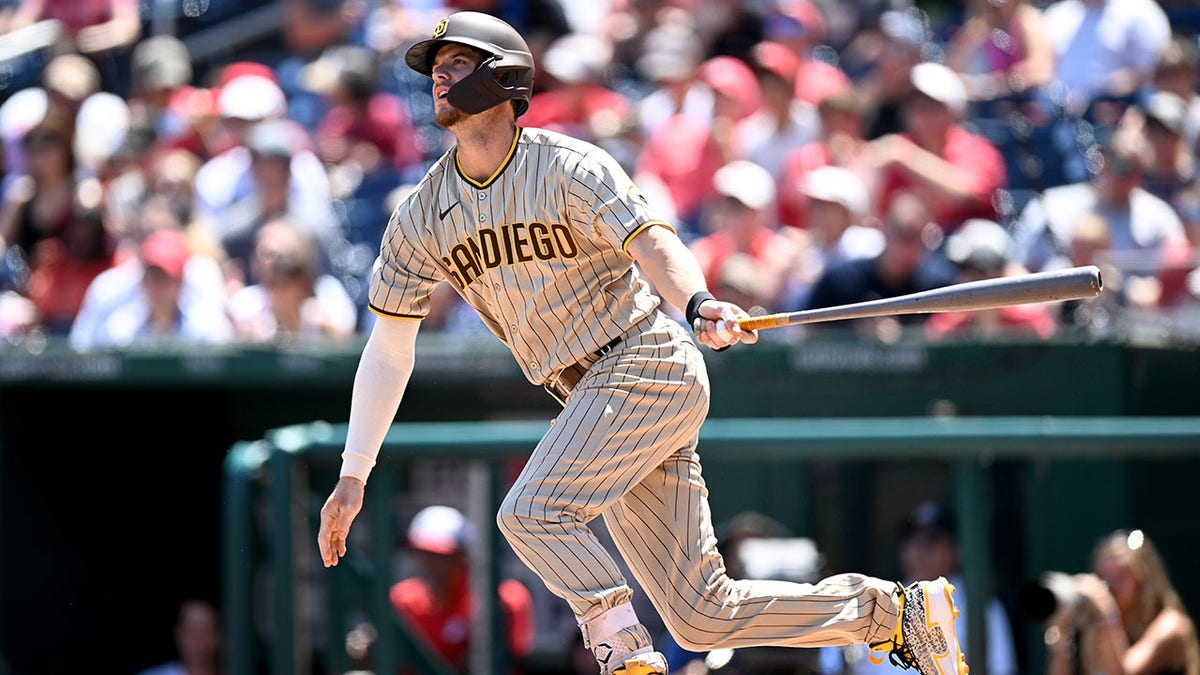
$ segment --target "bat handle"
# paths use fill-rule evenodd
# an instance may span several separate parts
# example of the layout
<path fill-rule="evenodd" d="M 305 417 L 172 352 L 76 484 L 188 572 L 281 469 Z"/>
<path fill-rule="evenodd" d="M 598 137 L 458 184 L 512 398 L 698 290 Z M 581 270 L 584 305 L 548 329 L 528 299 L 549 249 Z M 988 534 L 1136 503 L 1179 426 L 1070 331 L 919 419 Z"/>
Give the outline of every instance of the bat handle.
<path fill-rule="evenodd" d="M 779 327 L 787 325 L 786 318 L 780 315 L 775 314 L 753 317 L 744 317 L 738 319 L 738 325 L 744 331 L 764 329 Z"/>

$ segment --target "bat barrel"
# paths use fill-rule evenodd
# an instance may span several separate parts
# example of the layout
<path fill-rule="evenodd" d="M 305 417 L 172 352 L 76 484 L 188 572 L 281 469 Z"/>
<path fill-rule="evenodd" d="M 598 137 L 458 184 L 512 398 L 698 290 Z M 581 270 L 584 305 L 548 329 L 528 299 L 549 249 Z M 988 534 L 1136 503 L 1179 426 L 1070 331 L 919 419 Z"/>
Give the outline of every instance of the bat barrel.
<path fill-rule="evenodd" d="M 906 295 L 850 304 L 739 320 L 739 325 L 744 331 L 793 325 L 881 316 L 990 309 L 1011 305 L 1084 299 L 1097 296 L 1102 291 L 1103 285 L 1099 268 L 1091 265 L 1064 270 L 995 278 L 957 284 Z"/>

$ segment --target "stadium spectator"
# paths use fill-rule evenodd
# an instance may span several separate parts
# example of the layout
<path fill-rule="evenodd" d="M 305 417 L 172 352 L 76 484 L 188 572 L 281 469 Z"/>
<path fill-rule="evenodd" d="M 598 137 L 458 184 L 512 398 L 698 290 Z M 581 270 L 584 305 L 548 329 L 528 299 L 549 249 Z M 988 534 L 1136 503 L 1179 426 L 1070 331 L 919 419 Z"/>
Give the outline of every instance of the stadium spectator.
<path fill-rule="evenodd" d="M 931 315 L 925 323 L 925 335 L 934 341 L 950 338 L 991 339 L 1013 337 L 1048 339 L 1057 331 L 1057 318 L 1044 303 L 1008 305 L 1000 308 L 987 310 L 943 312 Z M 958 282 L 963 283 L 1000 277 L 1018 271 L 1009 264 L 1013 243 L 1007 231 L 998 223 L 981 219 L 971 219 L 946 239 L 945 256 L 959 268 Z"/>
<path fill-rule="evenodd" d="M 1190 248 L 1181 221 L 1168 203 L 1143 188 L 1144 161 L 1139 144 L 1127 134 L 1115 134 L 1102 148 L 1094 148 L 1089 154 L 1089 164 L 1096 168 L 1092 180 L 1048 189 L 1024 208 L 1016 225 L 1016 261 L 1031 272 L 1070 267 L 1069 248 L 1074 228 L 1088 215 L 1098 215 L 1106 224 L 1110 261 L 1123 275 L 1156 279 L 1162 271 L 1188 255 Z"/>
<path fill-rule="evenodd" d="M 225 288 L 220 268 L 215 261 L 205 256 L 192 254 L 189 241 L 177 222 L 145 233 L 138 250 L 138 255 L 98 275 L 89 286 L 82 305 L 69 334 L 70 345 L 77 350 L 118 349 L 132 346 L 180 342 L 196 344 L 224 343 L 231 339 L 232 331 L 225 313 Z"/>
<path fill-rule="evenodd" d="M 956 588 L 954 598 L 959 611 L 954 625 L 961 643 L 968 638 L 968 599 L 959 567 L 960 555 L 956 518 L 945 507 L 933 502 L 924 502 L 917 505 L 901 526 L 898 554 L 903 578 L 907 580 L 921 578 L 929 574 L 946 577 Z M 1012 631 L 1007 614 L 1002 604 L 994 597 L 987 602 L 985 610 L 987 653 L 986 673 L 998 675 L 1014 675 L 1018 672 Z M 866 645 L 853 645 L 842 650 L 847 664 L 846 675 L 867 675 L 871 673 L 893 673 L 896 669 L 888 661 L 875 662 L 875 656 L 868 656 Z"/>
<path fill-rule="evenodd" d="M 645 36 L 641 54 L 635 64 L 639 75 L 653 89 L 638 102 L 638 118 L 645 137 L 650 137 L 671 118 L 680 115 L 690 117 L 707 127 L 712 121 L 714 98 L 713 90 L 697 77 L 703 55 L 698 35 L 690 26 L 679 24 L 666 24 L 656 27 Z"/>
<path fill-rule="evenodd" d="M 802 238 L 798 254 L 792 257 L 778 305 L 788 308 L 805 306 L 812 286 L 828 268 L 850 260 L 875 257 L 882 251 L 885 242 L 883 233 L 870 216 L 868 194 L 863 182 L 850 170 L 835 166 L 824 166 L 807 173 L 800 188 L 805 200 L 807 230 L 802 231 L 791 228 L 783 230 L 786 234 Z"/>
<path fill-rule="evenodd" d="M 270 76 L 270 70 L 259 64 L 240 62 L 222 68 L 222 82 L 217 86 L 216 107 L 221 120 L 221 128 L 208 147 L 214 155 L 203 164 L 196 177 L 195 217 L 207 221 L 220 219 L 224 210 L 251 195 L 256 188 L 252 168 L 252 154 L 245 144 L 247 134 L 256 123 L 269 120 L 285 120 L 287 101 L 282 89 Z M 297 199 L 297 210 L 319 217 L 329 212 L 331 198 L 327 176 L 323 165 L 311 149 L 311 142 L 304 130 L 293 122 L 296 127 L 291 164 L 289 189 Z"/>
<path fill-rule="evenodd" d="M 74 128 L 73 119 L 56 116 L 47 116 L 23 134 L 20 143 L 25 171 L 20 178 L 10 183 L 0 215 L 0 247 L 18 247 L 28 256 L 32 248 L 41 240 L 59 234 L 71 216 L 76 190 L 74 153 L 72 148 Z"/>
<path fill-rule="evenodd" d="M 853 85 L 866 121 L 866 136 L 873 139 L 887 134 L 898 133 L 903 129 L 901 107 L 912 91 L 911 69 L 923 61 L 923 49 L 931 38 L 927 16 L 916 7 L 905 10 L 890 10 L 881 15 L 879 21 L 880 43 L 867 70 Z"/>
<path fill-rule="evenodd" d="M 853 259 L 826 268 L 813 287 L 805 308 L 818 308 L 897 296 L 949 285 L 956 280 L 956 270 L 941 254 L 934 251 L 941 238 L 940 228 L 933 220 L 927 204 L 915 193 L 898 193 L 892 200 L 882 226 L 885 237 L 884 249 L 876 257 Z M 849 327 L 863 337 L 889 342 L 900 339 L 903 326 L 917 326 L 926 319 L 921 315 L 900 315 L 900 316 L 832 323 L 821 328 L 827 330 Z"/>
<path fill-rule="evenodd" d="M 799 70 L 799 60 L 790 50 L 778 43 L 762 42 L 752 48 L 750 62 L 757 79 L 764 105 L 760 110 L 739 121 L 732 131 L 731 145 L 733 157 L 753 161 L 765 167 L 772 176 L 778 176 L 787 155 L 793 150 L 816 139 L 819 132 L 819 119 L 814 106 L 794 96 L 796 74 Z"/>
<path fill-rule="evenodd" d="M 791 50 L 798 60 L 797 70 L 793 77 L 795 97 L 813 107 L 828 95 L 847 90 L 852 86 L 849 78 L 836 66 L 815 57 L 814 52 L 822 44 L 825 37 L 825 20 L 821 5 L 811 0 L 779 0 L 764 14 L 764 40 L 781 44 Z"/>
<path fill-rule="evenodd" d="M 203 600 L 193 599 L 183 603 L 180 608 L 175 629 L 175 642 L 178 658 L 167 663 L 141 671 L 140 675 L 219 675 L 223 672 L 222 659 L 222 646 L 223 640 L 219 614 L 212 605 Z"/>
<path fill-rule="evenodd" d="M 867 151 L 881 171 L 877 211 L 885 212 L 892 197 L 899 192 L 914 191 L 929 205 L 935 222 L 948 234 L 964 220 L 973 217 L 995 218 L 993 195 L 1006 181 L 1006 171 L 1002 156 L 987 140 L 966 130 L 961 124 L 967 105 L 965 89 L 958 75 L 944 65 L 923 62 L 909 71 L 913 89 L 904 103 L 904 133 L 886 135 L 871 142 Z"/>
<path fill-rule="evenodd" d="M 440 657 L 453 672 L 467 672 L 470 660 L 470 628 L 475 605 L 473 599 L 480 590 L 471 588 L 466 558 L 474 537 L 474 528 L 459 510 L 443 505 L 424 507 L 412 520 L 408 529 L 408 547 L 415 556 L 416 574 L 393 585 L 389 593 L 391 603 L 400 618 L 408 623 L 425 642 L 430 651 Z M 514 672 L 530 653 L 534 631 L 531 595 L 527 588 L 516 579 L 505 579 L 498 584 L 497 595 L 504 619 L 506 647 Z"/>
<path fill-rule="evenodd" d="M 949 46 L 946 64 L 962 76 L 970 100 L 988 100 L 1022 94 L 1038 90 L 1048 83 L 1053 73 L 1054 59 L 1041 10 L 1026 0 L 972 0 L 970 18 L 954 35 Z"/>
<path fill-rule="evenodd" d="M 127 97 L 128 78 L 124 70 L 127 66 L 127 52 L 140 37 L 142 19 L 138 0 L 21 0 L 18 8 L 10 20 L 9 30 L 15 30 L 43 21 L 56 21 L 62 26 L 68 51 L 77 51 L 99 65 L 107 90 Z"/>
<path fill-rule="evenodd" d="M 1184 118 L 1183 135 L 1188 146 L 1194 149 L 1200 140 L 1200 94 L 1197 90 L 1200 83 L 1197 78 L 1200 74 L 1200 56 L 1197 52 L 1196 37 L 1175 34 L 1161 54 L 1152 78 L 1152 86 L 1157 90 L 1171 93 L 1181 98 L 1185 103 L 1186 114 Z"/>
<path fill-rule="evenodd" d="M 780 233 L 776 219 L 774 179 L 766 169 L 748 160 L 734 160 L 719 169 L 713 177 L 714 194 L 707 210 L 709 234 L 694 240 L 690 245 L 710 288 L 720 288 L 725 262 L 735 254 L 743 254 L 754 262 L 759 282 L 750 294 L 754 296 L 746 306 L 773 304 L 782 286 L 787 265 L 797 253 L 794 242 Z"/>
<path fill-rule="evenodd" d="M 1059 0 L 1046 8 L 1044 17 L 1055 59 L 1054 74 L 1047 91 L 1050 101 L 1072 114 L 1084 114 L 1096 99 L 1130 97 L 1150 80 L 1154 69 L 1170 38 L 1170 26 L 1164 11 L 1152 0 Z"/>
<path fill-rule="evenodd" d="M 808 173 L 824 166 L 831 165 L 842 167 L 854 172 L 859 182 L 873 181 L 877 172 L 865 150 L 868 146 L 865 140 L 861 105 L 852 90 L 826 96 L 818 105 L 820 138 L 791 151 L 785 158 L 778 177 L 780 197 L 780 219 L 783 224 L 801 228 L 807 227 L 807 197 L 804 190 Z"/>
<path fill-rule="evenodd" d="M 1129 108 L 1123 130 L 1136 135 L 1138 142 L 1142 144 L 1145 164 L 1142 185 L 1147 191 L 1171 205 L 1190 233 L 1200 227 L 1200 212 L 1196 198 L 1197 161 L 1194 148 L 1184 140 L 1188 113 L 1186 100 L 1171 92 L 1157 91 L 1150 95 L 1144 105 Z"/>
<path fill-rule="evenodd" d="M 133 49 L 131 60 L 132 95 L 130 100 L 131 126 L 145 130 L 153 138 L 156 148 L 184 148 L 198 155 L 204 153 L 203 131 L 196 126 L 199 109 L 212 105 L 206 100 L 210 92 L 192 87 L 193 70 L 188 49 L 180 39 L 171 35 L 158 35 L 139 42 Z"/>
<path fill-rule="evenodd" d="M 710 87 L 713 93 L 713 103 L 711 133 L 719 149 L 720 156 L 725 162 L 735 157 L 735 131 L 737 126 L 752 116 L 759 116 L 763 109 L 763 95 L 756 74 L 746 62 L 734 57 L 721 55 L 710 58 L 701 64 L 698 74 L 699 80 Z"/>
<path fill-rule="evenodd" d="M 1072 586 L 1081 594 L 1084 604 L 1080 613 L 1071 609 L 1058 612 L 1050 618 L 1044 636 L 1048 657 L 1048 672 L 1052 675 L 1115 673 L 1182 673 L 1189 675 L 1200 673 L 1200 652 L 1194 624 L 1183 605 L 1157 549 L 1143 530 L 1117 530 L 1098 541 L 1092 557 L 1092 572 L 1074 576 Z"/>
<path fill-rule="evenodd" d="M 315 241 L 302 230 L 282 218 L 266 222 L 255 234 L 255 242 L 250 264 L 254 271 L 251 277 L 259 281 L 235 291 L 228 301 L 228 309 L 236 336 L 242 340 L 259 343 L 318 338 L 343 338 L 353 334 L 357 321 L 357 310 L 341 283 L 333 276 L 318 273 L 318 255 Z"/>
<path fill-rule="evenodd" d="M 294 172 L 297 156 L 305 151 L 300 128 L 288 120 L 274 119 L 260 122 L 246 133 L 243 148 L 249 154 L 252 189 L 212 217 L 202 219 L 199 225 L 213 235 L 222 248 L 226 262 L 226 275 L 236 282 L 257 283 L 249 264 L 255 235 L 258 229 L 274 218 L 284 216 L 321 242 L 322 271 L 330 270 L 328 258 L 340 236 L 331 208 L 331 201 L 306 198 L 299 190 L 299 182 Z M 197 177 L 197 183 L 204 176 L 203 167 Z"/>

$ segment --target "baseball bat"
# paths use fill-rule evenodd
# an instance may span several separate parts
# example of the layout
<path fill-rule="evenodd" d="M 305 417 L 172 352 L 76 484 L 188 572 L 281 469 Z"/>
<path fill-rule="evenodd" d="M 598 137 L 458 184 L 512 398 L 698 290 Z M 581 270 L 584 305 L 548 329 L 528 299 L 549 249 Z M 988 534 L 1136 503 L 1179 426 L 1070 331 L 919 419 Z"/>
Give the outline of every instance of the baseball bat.
<path fill-rule="evenodd" d="M 906 295 L 828 307 L 738 319 L 739 327 L 745 331 L 821 322 L 896 315 L 991 309 L 1012 305 L 1090 298 L 1099 295 L 1102 289 L 1100 270 L 1095 266 L 1082 266 L 1059 271 L 1034 273 L 966 282 Z"/>

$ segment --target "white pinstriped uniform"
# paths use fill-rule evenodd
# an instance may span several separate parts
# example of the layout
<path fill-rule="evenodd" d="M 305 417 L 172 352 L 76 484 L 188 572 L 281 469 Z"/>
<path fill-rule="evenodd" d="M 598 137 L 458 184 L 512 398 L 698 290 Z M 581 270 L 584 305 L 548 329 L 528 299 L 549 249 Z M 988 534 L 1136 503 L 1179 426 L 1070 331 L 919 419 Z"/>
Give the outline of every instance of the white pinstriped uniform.
<path fill-rule="evenodd" d="M 530 382 L 541 383 L 561 369 L 583 360 L 616 337 L 624 338 L 588 369 L 505 499 L 496 521 L 519 557 L 581 617 L 628 603 L 632 592 L 613 561 L 585 524 L 603 515 L 619 551 L 681 645 L 695 649 L 763 645 L 816 646 L 888 639 L 897 618 L 893 584 L 860 575 L 838 575 L 815 585 L 728 579 L 718 554 L 696 447 L 698 430 L 708 411 L 709 386 L 702 356 L 686 330 L 664 314 L 624 247 L 636 234 L 653 225 L 670 226 L 654 218 L 628 176 L 608 154 L 589 144 L 544 130 L 519 129 L 506 161 L 488 181 L 477 183 L 458 170 L 453 150 L 441 158 L 391 217 L 371 282 L 370 307 L 383 316 L 421 319 L 428 311 L 430 293 L 439 281 L 448 280 L 510 349 Z"/>

